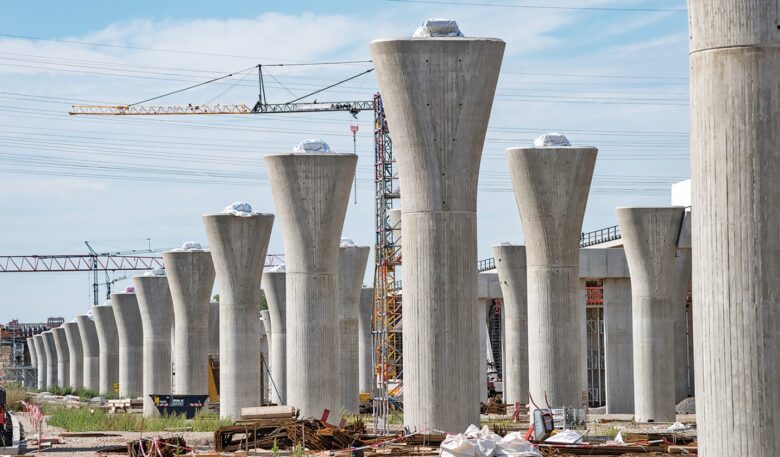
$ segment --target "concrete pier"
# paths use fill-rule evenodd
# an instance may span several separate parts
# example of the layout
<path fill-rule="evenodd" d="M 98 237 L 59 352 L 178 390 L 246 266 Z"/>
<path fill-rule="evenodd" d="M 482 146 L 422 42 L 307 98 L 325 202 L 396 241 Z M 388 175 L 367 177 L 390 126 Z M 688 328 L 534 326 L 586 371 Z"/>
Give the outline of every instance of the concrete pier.
<path fill-rule="evenodd" d="M 684 211 L 683 207 L 620 207 L 616 211 L 631 277 L 632 302 L 635 421 L 640 422 L 675 422 L 675 404 L 674 325 L 672 295 L 676 265 L 676 248 Z"/>
<path fill-rule="evenodd" d="M 358 323 L 360 312 L 360 294 L 370 249 L 368 246 L 340 246 L 339 251 L 339 345 L 341 357 L 340 380 L 342 406 L 347 413 L 357 414 L 359 402 L 359 355 L 358 340 L 359 336 Z"/>
<path fill-rule="evenodd" d="M 54 337 L 55 348 L 57 355 L 57 378 L 59 386 L 64 388 L 70 386 L 70 354 L 67 342 L 67 339 L 64 328 L 58 327 L 51 330 Z"/>
<path fill-rule="evenodd" d="M 241 416 L 241 408 L 259 406 L 263 397 L 260 389 L 261 365 L 255 349 L 259 347 L 260 329 L 260 289 L 265 258 L 274 219 L 274 215 L 254 213 L 246 217 L 229 214 L 212 214 L 202 216 L 219 285 L 220 363 L 220 418 L 238 420 Z"/>
<path fill-rule="evenodd" d="M 175 324 L 174 359 L 176 374 L 174 380 L 174 393 L 182 395 L 199 395 L 208 393 L 208 318 L 210 298 L 215 276 L 215 271 L 210 252 L 199 250 L 176 250 L 162 253 L 173 303 Z"/>
<path fill-rule="evenodd" d="M 504 323 L 504 351 L 505 357 L 503 361 L 505 376 L 503 380 L 504 390 L 504 402 L 508 404 L 519 402 L 523 405 L 528 404 L 528 325 L 526 251 L 525 246 L 501 244 L 492 246 L 503 299 Z"/>
<path fill-rule="evenodd" d="M 604 278 L 603 283 L 604 334 L 605 356 L 605 364 L 606 410 L 607 414 L 634 414 L 634 398 L 632 306 L 631 278 Z"/>
<path fill-rule="evenodd" d="M 43 339 L 43 344 L 46 356 L 46 388 L 48 388 L 60 386 L 58 376 L 58 361 L 54 333 L 50 330 L 42 333 Z"/>
<path fill-rule="evenodd" d="M 76 320 L 82 345 L 83 357 L 83 375 L 82 379 L 84 388 L 98 393 L 100 389 L 100 351 L 99 342 L 96 329 L 95 322 L 86 315 L 78 315 Z"/>
<path fill-rule="evenodd" d="M 676 403 L 694 394 L 692 373 L 693 361 L 690 355 L 690 337 L 687 305 L 692 279 L 691 225 L 691 212 L 686 210 L 677 245 L 677 255 L 672 298 L 674 329 L 675 377 L 675 399 Z"/>
<path fill-rule="evenodd" d="M 119 383 L 119 347 L 117 327 L 113 307 L 109 305 L 92 306 L 92 310 L 99 346 L 99 393 L 113 395 L 119 392 L 114 392 L 114 384 Z"/>
<path fill-rule="evenodd" d="M 688 5 L 690 32 L 692 193 L 693 229 L 693 279 L 696 403 L 699 455 L 706 457 L 745 455 L 767 457 L 780 455 L 779 419 L 780 397 L 777 381 L 780 377 L 780 335 L 777 324 L 780 320 L 780 261 L 777 230 L 780 225 L 777 197 L 780 193 L 780 151 L 777 146 L 780 129 L 780 86 L 777 82 L 780 69 L 780 35 L 777 28 L 778 8 L 776 2 L 739 0 L 689 0 Z"/>
<path fill-rule="evenodd" d="M 209 329 L 208 331 L 209 335 L 208 354 L 219 354 L 219 302 L 211 301 L 209 304 Z"/>
<path fill-rule="evenodd" d="M 66 322 L 62 327 L 65 332 L 69 354 L 69 385 L 74 389 L 80 389 L 84 386 L 83 381 L 83 357 L 83 349 L 77 322 Z"/>
<path fill-rule="evenodd" d="M 155 406 L 151 394 L 172 394 L 171 360 L 171 334 L 170 330 L 173 319 L 173 306 L 167 276 L 160 274 L 133 277 L 133 282 L 137 299 L 143 332 L 142 352 L 143 362 L 143 380 L 142 385 L 143 413 L 145 417 L 159 416 L 159 412 Z"/>
<path fill-rule="evenodd" d="M 260 351 L 262 355 L 264 363 L 261 367 L 264 385 L 265 387 L 261 394 L 264 402 L 271 398 L 271 393 L 276 391 L 275 387 L 273 386 L 269 371 L 271 360 L 271 353 L 270 336 L 268 332 L 270 327 L 267 325 L 265 319 L 267 316 L 263 315 L 268 312 L 266 311 L 261 312 L 260 335 Z"/>
<path fill-rule="evenodd" d="M 338 250 L 352 182 L 358 157 L 353 154 L 325 153 L 288 153 L 265 155 L 266 166 L 284 241 L 286 268 L 287 328 L 287 403 L 300 409 L 302 417 L 320 417 L 325 409 L 331 410 L 335 421 L 341 406 L 339 378 L 340 364 L 337 348 L 339 340 L 338 327 Z"/>
<path fill-rule="evenodd" d="M 283 405 L 287 403 L 286 384 L 286 273 L 282 271 L 265 271 L 262 281 L 265 292 L 271 326 L 271 333 L 268 337 L 270 342 L 270 372 L 275 388 L 271 388 L 271 401 Z"/>
<path fill-rule="evenodd" d="M 40 390 L 44 390 L 47 386 L 47 366 L 48 366 L 42 333 L 34 336 L 33 340 L 35 347 L 37 362 L 37 388 Z"/>
<path fill-rule="evenodd" d="M 119 351 L 119 398 L 136 398 L 142 395 L 144 374 L 143 369 L 143 330 L 137 298 L 135 292 L 129 293 L 119 293 L 111 294 L 111 300 L 115 316 L 118 335 Z"/>
<path fill-rule="evenodd" d="M 505 44 L 502 40 L 487 38 L 408 38 L 372 41 L 370 48 L 399 165 L 404 256 L 403 269 L 404 425 L 414 430 L 433 429 L 459 431 L 478 421 L 481 383 L 479 372 L 480 351 L 477 304 L 477 277 L 476 198 L 480 159 Z"/>
<path fill-rule="evenodd" d="M 26 342 L 30 358 L 30 362 L 32 367 L 35 368 L 37 367 L 37 357 L 33 337 L 28 337 L 30 338 L 26 338 Z"/>
<path fill-rule="evenodd" d="M 598 149 L 592 147 L 507 148 L 506 155 L 525 236 L 528 282 L 529 392 L 538 405 L 544 401 L 545 392 L 552 408 L 583 406 L 583 378 L 585 358 L 583 343 L 585 327 L 585 308 L 579 294 L 579 238 Z"/>
<path fill-rule="evenodd" d="M 358 327 L 359 388 L 359 393 L 371 393 L 374 382 L 374 377 L 372 365 L 373 349 L 371 327 L 374 305 L 374 288 L 361 288 Z"/>

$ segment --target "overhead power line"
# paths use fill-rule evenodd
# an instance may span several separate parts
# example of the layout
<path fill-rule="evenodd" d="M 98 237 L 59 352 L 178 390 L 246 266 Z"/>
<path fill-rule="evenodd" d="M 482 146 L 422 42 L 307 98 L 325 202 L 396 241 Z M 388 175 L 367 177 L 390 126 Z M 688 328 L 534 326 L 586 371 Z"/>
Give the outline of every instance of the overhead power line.
<path fill-rule="evenodd" d="M 531 9 L 569 10 L 582 11 L 602 11 L 645 12 L 687 12 L 687 9 L 653 8 L 637 8 L 615 7 L 582 7 L 568 6 L 546 5 L 512 4 L 500 3 L 482 3 L 474 2 L 452 1 L 422 0 L 383 0 L 387 2 L 429 4 L 459 6 L 501 7 L 508 8 Z"/>

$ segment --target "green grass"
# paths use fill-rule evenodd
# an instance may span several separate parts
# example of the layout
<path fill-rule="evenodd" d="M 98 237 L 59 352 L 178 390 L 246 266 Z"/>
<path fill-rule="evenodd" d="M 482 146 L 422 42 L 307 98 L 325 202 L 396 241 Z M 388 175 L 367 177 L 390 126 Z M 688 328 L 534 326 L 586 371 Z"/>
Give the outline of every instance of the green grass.
<path fill-rule="evenodd" d="M 88 400 L 94 397 L 100 396 L 97 391 L 90 390 L 82 388 L 73 390 L 71 387 L 61 387 L 53 386 L 45 390 L 52 394 L 62 396 L 69 395 L 78 396 L 82 400 Z"/>
<path fill-rule="evenodd" d="M 197 432 L 212 432 L 223 426 L 232 425 L 230 421 L 220 420 L 217 415 L 200 413 L 190 420 L 181 415 L 164 416 L 152 418 L 144 418 L 138 414 L 112 414 L 99 409 L 92 409 L 85 407 L 69 409 L 60 406 L 46 405 L 43 412 L 49 416 L 48 424 L 74 432 L 101 431 L 163 431 L 173 429 L 190 429 Z"/>
<path fill-rule="evenodd" d="M 14 383 L 3 384 L 3 386 L 6 390 L 6 402 L 13 411 L 21 411 L 23 407 L 21 404 L 22 401 L 30 402 L 32 396 L 28 394 L 28 390 L 23 387 L 22 385 Z"/>

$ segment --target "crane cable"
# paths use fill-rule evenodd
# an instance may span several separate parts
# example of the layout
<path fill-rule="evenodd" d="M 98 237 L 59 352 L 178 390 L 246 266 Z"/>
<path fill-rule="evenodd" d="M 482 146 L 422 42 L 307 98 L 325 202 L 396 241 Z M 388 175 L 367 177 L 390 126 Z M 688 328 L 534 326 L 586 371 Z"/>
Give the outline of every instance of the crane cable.
<path fill-rule="evenodd" d="M 253 66 L 246 69 L 233 73 L 228 74 L 184 88 L 144 100 L 127 105 L 129 106 L 133 106 L 137 105 L 162 98 L 171 95 L 182 92 L 201 86 L 224 79 L 234 76 L 234 74 L 240 74 L 256 68 L 256 66 Z"/>

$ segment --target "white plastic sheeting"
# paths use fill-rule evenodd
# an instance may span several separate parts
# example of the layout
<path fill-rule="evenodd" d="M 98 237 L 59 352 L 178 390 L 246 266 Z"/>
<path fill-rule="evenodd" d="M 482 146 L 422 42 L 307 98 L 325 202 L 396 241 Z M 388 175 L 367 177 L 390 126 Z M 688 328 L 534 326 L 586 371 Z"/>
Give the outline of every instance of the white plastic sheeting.
<path fill-rule="evenodd" d="M 182 244 L 181 248 L 177 248 L 172 251 L 202 251 L 202 245 L 196 242 L 189 241 Z"/>
<path fill-rule="evenodd" d="M 166 274 L 165 269 L 163 268 L 154 268 L 154 269 L 146 271 L 143 276 L 165 276 Z"/>
<path fill-rule="evenodd" d="M 440 456 L 445 457 L 524 457 L 542 457 L 541 453 L 529 442 L 525 440 L 520 432 L 509 433 L 503 438 L 489 430 L 487 426 L 480 428 L 474 425 L 470 425 L 463 434 L 447 435 L 440 447 Z"/>
<path fill-rule="evenodd" d="M 582 440 L 583 436 L 577 432 L 569 429 L 570 430 L 563 430 L 551 436 L 545 440 L 545 443 L 568 444 L 576 444 Z"/>
<path fill-rule="evenodd" d="M 342 237 L 340 243 L 340 247 L 355 247 L 357 246 L 355 242 L 352 239 L 348 238 Z"/>
<path fill-rule="evenodd" d="M 301 142 L 294 148 L 294 152 L 299 153 L 326 153 L 331 152 L 329 145 L 324 141 L 320 139 L 306 139 Z"/>
<path fill-rule="evenodd" d="M 246 202 L 234 202 L 226 207 L 222 212 L 224 214 L 230 214 L 235 216 L 244 217 L 250 217 L 253 215 L 252 208 L 250 204 Z"/>
<path fill-rule="evenodd" d="M 275 272 L 286 272 L 286 265 L 285 263 L 281 263 L 281 264 L 271 267 L 268 271 Z"/>
<path fill-rule="evenodd" d="M 462 37 L 464 36 L 460 30 L 456 21 L 448 19 L 436 18 L 432 18 L 424 21 L 422 25 L 415 30 L 413 37 Z"/>
<path fill-rule="evenodd" d="M 547 133 L 540 136 L 534 140 L 534 147 L 550 147 L 571 146 L 571 144 L 565 135 L 558 133 Z"/>

